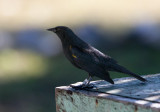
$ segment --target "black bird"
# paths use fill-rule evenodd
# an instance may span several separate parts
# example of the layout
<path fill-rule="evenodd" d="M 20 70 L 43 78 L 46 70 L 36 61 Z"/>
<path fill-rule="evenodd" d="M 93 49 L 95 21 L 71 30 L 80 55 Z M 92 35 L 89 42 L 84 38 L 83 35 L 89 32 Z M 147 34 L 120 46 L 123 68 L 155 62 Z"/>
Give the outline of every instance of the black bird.
<path fill-rule="evenodd" d="M 113 80 L 111 79 L 108 71 L 114 71 L 123 73 L 128 74 L 136 78 L 141 81 L 146 81 L 145 79 L 134 73 L 133 73 L 117 63 L 117 61 L 116 61 L 109 56 L 104 54 L 95 48 L 85 42 L 78 37 L 72 30 L 67 27 L 63 26 L 56 26 L 58 27 L 48 29 L 46 30 L 56 33 L 60 39 L 62 43 L 64 53 L 68 60 L 75 66 L 80 69 L 84 70 L 89 73 L 89 78 L 84 80 L 83 84 L 81 85 L 84 87 L 88 87 L 91 80 L 93 76 L 95 76 L 105 80 L 111 83 L 112 84 L 114 84 Z"/>

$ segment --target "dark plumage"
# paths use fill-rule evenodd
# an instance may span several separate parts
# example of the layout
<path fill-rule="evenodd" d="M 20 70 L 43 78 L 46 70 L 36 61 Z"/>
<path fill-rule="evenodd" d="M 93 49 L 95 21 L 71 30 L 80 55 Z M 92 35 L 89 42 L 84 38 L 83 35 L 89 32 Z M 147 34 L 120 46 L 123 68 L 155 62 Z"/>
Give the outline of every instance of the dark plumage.
<path fill-rule="evenodd" d="M 114 71 L 123 73 L 128 74 L 144 82 L 146 80 L 138 75 L 135 75 L 137 74 L 131 72 L 117 63 L 117 61 L 116 61 L 110 57 L 104 54 L 95 48 L 88 44 L 82 40 L 75 34 L 74 34 L 72 30 L 67 27 L 61 26 L 57 26 L 59 27 L 52 28 L 47 30 L 50 31 L 55 32 L 61 40 L 64 52 L 65 55 L 70 62 L 75 66 L 80 69 L 84 70 L 89 73 L 89 78 L 83 82 L 83 86 L 88 86 L 91 79 L 94 76 L 98 77 L 107 81 L 113 84 L 114 84 L 113 80 L 111 79 L 108 71 Z"/>

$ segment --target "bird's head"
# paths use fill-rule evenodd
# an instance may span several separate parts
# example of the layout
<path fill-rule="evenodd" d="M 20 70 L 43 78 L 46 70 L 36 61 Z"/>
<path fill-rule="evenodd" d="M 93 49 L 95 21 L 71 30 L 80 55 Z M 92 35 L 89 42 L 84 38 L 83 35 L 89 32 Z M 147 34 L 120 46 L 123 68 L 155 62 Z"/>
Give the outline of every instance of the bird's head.
<path fill-rule="evenodd" d="M 73 37 L 70 35 L 74 35 L 73 31 L 69 28 L 65 26 L 56 26 L 58 27 L 48 29 L 46 30 L 53 32 L 57 34 L 59 38 L 65 40 L 63 39 L 67 40 L 65 39 L 70 39 Z"/>
<path fill-rule="evenodd" d="M 58 26 L 54 28 L 50 28 L 46 30 L 51 31 L 57 34 L 62 33 L 72 32 L 70 31 L 72 30 L 67 27 L 63 26 Z"/>

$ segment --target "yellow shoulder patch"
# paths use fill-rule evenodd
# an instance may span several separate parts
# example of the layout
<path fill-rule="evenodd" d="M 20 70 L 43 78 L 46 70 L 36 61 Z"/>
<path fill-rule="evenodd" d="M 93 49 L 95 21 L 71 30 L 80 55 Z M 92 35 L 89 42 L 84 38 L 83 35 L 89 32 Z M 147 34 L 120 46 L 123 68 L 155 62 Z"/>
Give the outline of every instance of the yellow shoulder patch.
<path fill-rule="evenodd" d="M 73 54 L 72 55 L 73 58 L 77 58 L 77 56 Z"/>
<path fill-rule="evenodd" d="M 77 58 L 77 56 L 73 54 L 72 55 L 73 58 Z M 72 46 L 70 44 L 69 49 L 72 50 Z"/>

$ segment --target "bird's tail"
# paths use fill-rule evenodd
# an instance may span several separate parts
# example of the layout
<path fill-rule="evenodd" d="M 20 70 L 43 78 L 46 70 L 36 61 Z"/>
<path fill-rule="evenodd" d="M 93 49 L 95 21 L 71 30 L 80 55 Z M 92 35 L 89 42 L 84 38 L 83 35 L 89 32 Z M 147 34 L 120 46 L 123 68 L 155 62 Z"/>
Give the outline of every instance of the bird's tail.
<path fill-rule="evenodd" d="M 132 76 L 136 78 L 141 81 L 145 82 L 147 80 L 138 75 L 128 70 L 122 66 L 117 64 L 118 65 L 116 65 L 112 68 L 114 68 L 114 72 L 115 71 L 127 74 Z"/>

